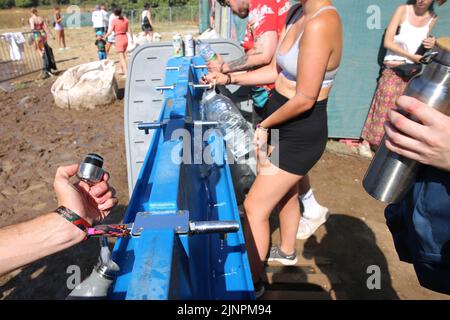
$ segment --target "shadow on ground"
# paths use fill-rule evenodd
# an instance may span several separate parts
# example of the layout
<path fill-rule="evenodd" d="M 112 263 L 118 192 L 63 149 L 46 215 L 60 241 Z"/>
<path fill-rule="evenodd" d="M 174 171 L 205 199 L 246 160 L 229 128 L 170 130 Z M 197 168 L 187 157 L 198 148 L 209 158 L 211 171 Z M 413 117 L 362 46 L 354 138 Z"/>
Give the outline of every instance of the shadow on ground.
<path fill-rule="evenodd" d="M 317 263 L 322 273 L 326 274 L 330 278 L 337 275 L 341 283 L 332 289 L 336 292 L 336 299 L 400 299 L 392 286 L 390 275 L 386 258 L 376 242 L 376 238 L 374 233 L 364 221 L 347 215 L 335 213 L 337 214 L 332 214 L 325 225 L 326 233 L 320 240 L 315 236 L 310 237 L 305 243 L 303 254 L 305 258 L 316 260 L 316 257 L 325 257 L 331 259 L 331 265 L 322 265 Z M 380 270 L 380 289 L 376 289 L 370 290 L 367 285 L 368 279 L 373 273 L 367 270 L 369 266 L 378 266 Z"/>

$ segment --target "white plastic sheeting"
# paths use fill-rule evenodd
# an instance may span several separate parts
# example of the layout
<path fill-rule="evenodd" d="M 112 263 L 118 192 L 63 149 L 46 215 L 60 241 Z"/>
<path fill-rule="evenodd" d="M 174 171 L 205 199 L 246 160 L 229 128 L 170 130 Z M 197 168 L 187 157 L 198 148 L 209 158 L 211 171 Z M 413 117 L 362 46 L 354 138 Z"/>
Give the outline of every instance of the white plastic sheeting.
<path fill-rule="evenodd" d="M 61 76 L 56 80 L 51 89 L 56 105 L 61 108 L 82 109 L 92 109 L 97 106 L 110 104 L 116 100 L 117 96 L 117 83 L 114 75 L 115 71 L 114 61 L 108 60 L 103 60 L 88 63 L 76 66 L 69 69 Z"/>

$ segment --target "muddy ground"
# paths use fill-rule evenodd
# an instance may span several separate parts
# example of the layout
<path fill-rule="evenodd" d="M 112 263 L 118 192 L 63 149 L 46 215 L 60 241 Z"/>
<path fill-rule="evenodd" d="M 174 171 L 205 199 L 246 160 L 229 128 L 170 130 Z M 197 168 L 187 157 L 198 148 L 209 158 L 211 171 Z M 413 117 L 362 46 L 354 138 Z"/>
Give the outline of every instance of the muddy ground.
<path fill-rule="evenodd" d="M 56 203 L 52 187 L 53 177 L 58 166 L 79 162 L 86 153 L 95 151 L 105 158 L 105 167 L 111 174 L 111 182 L 117 190 L 120 202 L 106 222 L 120 222 L 128 201 L 126 162 L 123 127 L 123 100 L 89 111 L 78 111 L 55 108 L 50 90 L 54 78 L 34 81 L 36 74 L 15 80 L 17 86 L 16 91 L 11 93 L 0 92 L 0 227 L 27 220 L 55 209 Z M 321 270 L 326 276 L 338 278 L 339 288 L 336 299 L 448 299 L 449 297 L 432 292 L 419 286 L 412 267 L 399 261 L 383 216 L 384 205 L 370 198 L 362 188 L 361 181 L 369 161 L 352 153 L 335 143 L 331 143 L 329 149 L 311 173 L 311 180 L 319 202 L 330 208 L 332 214 L 325 226 L 320 228 L 315 236 L 301 244 L 303 258 L 313 260 L 318 257 L 325 257 L 333 263 Z M 77 246 L 43 259 L 0 278 L 0 299 L 64 299 L 69 292 L 66 285 L 68 265 L 80 265 L 83 278 L 90 273 L 98 257 L 99 247 L 96 240 L 92 239 Z M 77 42 L 69 35 L 69 52 L 55 52 L 61 69 L 83 62 L 95 60 L 95 51 L 83 52 L 83 42 Z M 369 290 L 366 285 L 367 275 L 366 270 L 369 265 L 378 265 L 382 273 L 381 290 Z M 123 80 L 118 87 L 124 88 Z"/>

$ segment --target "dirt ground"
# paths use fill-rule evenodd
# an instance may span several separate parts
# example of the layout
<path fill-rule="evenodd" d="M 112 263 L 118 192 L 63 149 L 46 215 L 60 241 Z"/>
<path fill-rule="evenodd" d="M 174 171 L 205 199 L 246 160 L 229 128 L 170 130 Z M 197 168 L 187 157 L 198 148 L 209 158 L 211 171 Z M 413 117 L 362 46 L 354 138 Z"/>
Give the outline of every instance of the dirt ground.
<path fill-rule="evenodd" d="M 50 89 L 54 79 L 34 80 L 35 74 L 14 81 L 16 85 L 16 91 L 11 93 L 0 92 L 0 227 L 26 220 L 55 209 L 56 203 L 52 187 L 53 177 L 58 166 L 78 162 L 89 152 L 97 152 L 105 158 L 105 169 L 111 173 L 111 182 L 117 190 L 120 202 L 106 222 L 120 222 L 128 202 L 127 180 L 123 125 L 123 100 L 119 99 L 114 104 L 87 111 L 66 110 L 55 107 Z M 317 234 L 302 244 L 302 258 L 313 260 L 318 257 L 325 257 L 333 262 L 330 267 L 321 270 L 325 275 L 338 278 L 340 285 L 338 299 L 449 299 L 449 297 L 432 292 L 419 286 L 413 268 L 409 265 L 399 261 L 383 216 L 384 205 L 370 198 L 363 190 L 361 182 L 369 161 L 349 152 L 345 147 L 330 142 L 328 150 L 311 173 L 311 181 L 319 202 L 329 208 L 332 214 L 326 225 L 318 230 Z M 97 241 L 92 239 L 79 245 L 31 264 L 0 278 L 0 299 L 64 299 L 69 292 L 66 285 L 68 265 L 77 265 L 81 266 L 83 278 L 90 273 L 97 260 L 99 249 Z M 60 70 L 84 62 L 96 60 L 95 46 L 90 44 L 93 36 L 87 32 L 68 32 L 68 45 L 71 49 L 62 53 L 55 49 L 56 57 Z M 378 265 L 382 273 L 381 290 L 368 290 L 366 284 L 368 276 L 366 270 L 369 265 Z M 125 87 L 122 80 L 118 87 Z"/>

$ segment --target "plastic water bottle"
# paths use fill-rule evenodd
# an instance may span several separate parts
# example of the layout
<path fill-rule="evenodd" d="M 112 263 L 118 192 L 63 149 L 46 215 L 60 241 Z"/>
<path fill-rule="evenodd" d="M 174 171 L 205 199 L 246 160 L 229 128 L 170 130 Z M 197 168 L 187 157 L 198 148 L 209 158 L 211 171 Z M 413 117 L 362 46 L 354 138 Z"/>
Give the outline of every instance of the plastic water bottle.
<path fill-rule="evenodd" d="M 210 44 L 204 41 L 198 40 L 197 43 L 197 51 L 200 56 L 207 62 L 218 59 L 217 58 L 217 55 L 211 47 Z"/>
<path fill-rule="evenodd" d="M 212 90 L 213 91 L 206 92 L 202 100 L 204 117 L 206 120 L 219 122 L 220 128 L 224 130 L 224 139 L 227 143 L 227 147 L 236 159 L 238 159 L 246 155 L 250 150 L 253 138 L 253 131 L 252 129 L 233 102 L 227 97 Z"/>

